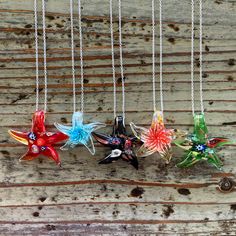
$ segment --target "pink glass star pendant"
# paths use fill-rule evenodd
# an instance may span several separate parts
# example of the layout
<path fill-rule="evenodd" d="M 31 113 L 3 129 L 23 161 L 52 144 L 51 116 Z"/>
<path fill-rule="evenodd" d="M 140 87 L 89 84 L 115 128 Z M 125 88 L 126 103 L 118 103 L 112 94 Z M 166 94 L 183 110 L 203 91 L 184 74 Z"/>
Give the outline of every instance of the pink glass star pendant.
<path fill-rule="evenodd" d="M 162 112 L 158 111 L 154 111 L 153 119 L 151 125 L 149 129 L 143 127 L 137 126 L 133 123 L 131 121 L 130 125 L 133 132 L 135 136 L 143 142 L 143 144 L 137 152 L 137 156 L 140 157 L 145 157 L 151 155 L 156 152 L 160 154 L 161 158 L 163 158 L 168 164 L 170 161 L 172 156 L 171 149 L 171 144 L 172 140 L 175 135 L 175 133 L 173 129 L 169 129 L 165 128 L 163 120 L 163 116 Z"/>
<path fill-rule="evenodd" d="M 47 132 L 45 126 L 44 121 L 45 123 L 45 115 L 44 111 L 39 110 L 34 113 L 32 121 L 32 127 L 30 132 L 23 132 L 12 130 L 8 131 L 11 137 L 12 137 L 19 142 L 25 145 L 28 145 L 28 151 L 18 160 L 23 161 L 28 161 L 36 159 L 39 155 L 43 155 L 53 160 L 56 164 L 60 166 L 61 162 L 59 156 L 57 152 L 53 146 L 56 143 L 64 140 L 68 138 L 68 136 L 60 132 L 53 133 L 51 132 Z"/>

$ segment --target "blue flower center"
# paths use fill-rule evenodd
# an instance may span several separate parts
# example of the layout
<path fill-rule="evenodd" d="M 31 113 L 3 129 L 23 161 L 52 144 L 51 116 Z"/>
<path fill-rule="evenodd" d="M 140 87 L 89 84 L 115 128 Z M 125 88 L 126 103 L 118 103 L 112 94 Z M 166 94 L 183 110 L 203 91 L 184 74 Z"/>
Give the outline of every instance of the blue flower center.
<path fill-rule="evenodd" d="M 37 138 L 35 133 L 31 132 L 28 134 L 29 139 L 35 141 Z"/>
<path fill-rule="evenodd" d="M 113 137 L 109 139 L 109 143 L 112 145 L 120 145 L 121 141 L 120 138 L 114 137 Z"/>
<path fill-rule="evenodd" d="M 204 144 L 196 144 L 193 146 L 193 150 L 199 152 L 204 152 L 206 150 L 207 146 Z"/>
<path fill-rule="evenodd" d="M 88 139 L 89 141 L 90 132 L 88 132 L 83 129 L 79 128 L 75 128 L 75 129 L 71 131 L 70 140 L 74 143 L 79 143 L 79 142 L 83 144 L 86 143 L 87 143 Z"/>

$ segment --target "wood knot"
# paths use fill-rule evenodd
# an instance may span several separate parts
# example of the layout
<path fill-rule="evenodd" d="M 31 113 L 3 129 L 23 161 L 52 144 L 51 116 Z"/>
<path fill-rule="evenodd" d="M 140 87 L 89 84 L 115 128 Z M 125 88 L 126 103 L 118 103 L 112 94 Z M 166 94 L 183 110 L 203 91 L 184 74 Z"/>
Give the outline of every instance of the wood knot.
<path fill-rule="evenodd" d="M 233 189 L 235 184 L 233 180 L 229 178 L 225 177 L 221 179 L 218 185 L 219 186 L 219 190 L 222 192 L 231 192 Z"/>

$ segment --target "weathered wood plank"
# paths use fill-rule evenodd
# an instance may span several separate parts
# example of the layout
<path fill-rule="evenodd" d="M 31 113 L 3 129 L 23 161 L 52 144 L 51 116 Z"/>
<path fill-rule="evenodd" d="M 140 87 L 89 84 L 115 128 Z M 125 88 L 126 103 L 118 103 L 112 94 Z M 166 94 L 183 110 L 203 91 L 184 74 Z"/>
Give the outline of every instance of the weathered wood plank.
<path fill-rule="evenodd" d="M 232 24 L 235 20 L 235 2 L 231 0 L 226 0 L 218 2 L 212 1 L 206 1 L 204 7 L 205 7 L 204 18 L 204 22 L 210 24 L 215 24 L 216 20 L 218 24 L 228 25 Z M 176 0 L 171 0 L 166 2 L 163 6 L 164 17 L 165 19 L 170 21 L 189 22 L 190 20 L 190 2 L 186 0 L 180 2 Z M 148 1 L 138 1 L 134 4 L 128 0 L 124 0 L 123 5 L 125 6 L 123 10 L 123 16 L 132 19 L 138 20 L 143 19 L 150 21 L 151 9 L 151 3 Z M 84 2 L 83 7 L 83 11 L 84 15 L 101 16 L 108 15 L 109 2 L 101 0 L 91 0 L 89 6 Z M 1 3 L 2 9 L 7 11 L 11 10 L 14 12 L 20 13 L 22 12 L 31 14 L 33 7 L 33 2 L 26 2 L 23 0 L 15 1 L 13 7 L 7 0 L 3 0 Z M 62 0 L 58 0 L 56 5 L 53 1 L 48 1 L 47 6 L 47 11 L 49 12 L 69 16 L 68 10 L 69 8 L 69 3 Z M 117 10 L 117 6 L 113 8 Z M 225 12 L 227 12 L 227 16 L 226 18 Z M 189 14 L 185 13 L 189 12 Z"/>
<path fill-rule="evenodd" d="M 124 181 L 122 184 L 118 182 L 107 182 L 104 180 L 100 180 L 100 183 L 95 181 L 82 181 L 77 184 L 59 185 L 37 186 L 25 186 L 17 187 L 9 186 L 0 188 L 1 199 L 0 208 L 31 206 L 47 206 L 82 204 L 107 204 L 111 203 L 124 204 L 137 204 L 141 205 L 147 203 L 152 203 L 157 205 L 166 204 L 171 204 L 190 205 L 204 205 L 229 204 L 233 205 L 236 204 L 235 197 L 236 191 L 231 192 L 230 194 L 222 193 L 216 189 L 217 184 L 212 183 L 212 184 L 208 186 L 200 187 L 200 184 L 195 186 L 190 183 L 185 183 L 185 188 L 183 183 L 176 184 L 172 183 L 173 187 L 169 186 L 172 184 L 163 183 L 163 186 L 154 185 L 152 186 L 145 185 Z M 17 199 L 14 196 L 22 196 Z"/>
<path fill-rule="evenodd" d="M 157 234 L 162 236 L 165 235 L 175 234 L 178 235 L 197 235 L 201 236 L 208 235 L 235 235 L 235 221 L 225 221 L 211 222 L 203 221 L 205 222 L 183 223 L 176 223 L 168 224 L 164 223 L 142 224 L 133 224 L 129 222 L 129 224 L 121 223 L 96 223 L 90 222 L 84 223 L 53 223 L 49 222 L 41 223 L 33 223 L 17 224 L 19 223 L 11 224 L 7 223 L 1 225 L 1 232 L 10 235 L 36 235 L 47 236 L 45 235 L 61 236 L 68 235 L 77 236 L 78 232 L 82 235 L 105 235 L 124 236 L 128 236 L 133 234 L 144 235 L 148 235 Z M 8 233 L 11 231 L 11 234 Z"/>
<path fill-rule="evenodd" d="M 0 174 L 0 181 L 3 187 L 13 185 L 13 187 L 19 184 L 31 185 L 50 185 L 51 183 L 61 185 L 66 181 L 65 185 L 76 183 L 80 184 L 80 181 L 91 181 L 91 183 L 96 183 L 96 181 L 107 180 L 108 182 L 124 180 L 126 184 L 132 183 L 136 185 L 147 185 L 162 186 L 167 186 L 174 183 L 174 187 L 186 187 L 190 186 L 196 187 L 207 186 L 213 184 L 216 188 L 221 177 L 225 175 L 234 177 L 235 173 L 234 159 L 235 147 L 226 147 L 219 152 L 225 165 L 222 172 L 211 167 L 205 162 L 200 163 L 189 169 L 181 170 L 174 166 L 180 159 L 183 153 L 179 149 L 174 148 L 175 155 L 172 162 L 167 166 L 156 154 L 144 159 L 140 157 L 140 167 L 138 171 L 134 170 L 130 165 L 121 160 L 110 165 L 98 165 L 98 160 L 100 160 L 108 150 L 98 145 L 96 156 L 88 155 L 87 150 L 81 147 L 69 152 L 65 152 L 59 151 L 62 159 L 62 170 L 49 160 L 43 157 L 31 162 L 25 163 L 19 163 L 18 158 L 25 152 L 25 148 L 17 146 L 12 148 L 6 147 L 2 147 L 0 152 L 2 170 Z"/>
<path fill-rule="evenodd" d="M 225 204 L 207 205 L 208 212 L 203 210 L 207 207 L 204 205 L 190 205 L 192 206 L 181 204 L 169 204 L 159 205 L 150 203 L 138 204 L 133 203 L 125 204 L 115 204 L 111 203 L 105 204 L 81 204 L 50 206 L 44 206 L 39 209 L 35 206 L 31 207 L 24 206 L 20 207 L 13 207 L 1 208 L 0 222 L 4 223 L 11 222 L 40 222 L 81 222 L 85 223 L 89 221 L 102 222 L 108 222 L 112 223 L 113 221 L 118 223 L 123 222 L 131 222 L 133 221 L 147 223 L 153 222 L 166 223 L 185 223 L 211 221 L 220 220 L 235 220 L 235 215 L 234 210 L 229 205 Z M 186 212 L 191 208 L 191 219 Z M 182 218 L 178 219 L 181 213 Z M 21 215 L 21 219 L 19 219 L 19 215 Z M 176 209 L 177 215 L 175 212 Z"/>
<path fill-rule="evenodd" d="M 96 143 L 97 153 L 95 157 L 89 155 L 85 148 L 79 147 L 68 152 L 59 151 L 63 164 L 62 170 L 43 157 L 28 163 L 19 163 L 18 158 L 25 152 L 25 148 L 10 138 L 7 133 L 8 128 L 29 129 L 35 101 L 35 70 L 33 12 L 33 1 L 13 1 L 1 0 L 0 5 L 0 103 L 1 109 L 0 122 L 0 235 L 150 235 L 235 235 L 235 198 L 236 190 L 223 195 L 217 188 L 219 180 L 224 176 L 235 179 L 235 144 L 221 149 L 219 153 L 225 165 L 223 171 L 219 171 L 203 163 L 186 170 L 180 170 L 174 166 L 184 153 L 175 147 L 173 162 L 167 167 L 156 154 L 140 161 L 140 168 L 138 172 L 121 160 L 110 165 L 98 165 L 97 161 L 108 151 Z M 236 53 L 235 44 L 236 4 L 233 0 L 215 1 L 208 0 L 204 2 L 203 23 L 204 94 L 207 123 L 211 134 L 235 138 L 236 69 L 235 64 Z M 163 49 L 165 120 L 168 127 L 181 128 L 192 131 L 192 121 L 190 97 L 190 62 L 191 28 L 190 1 L 167 0 L 163 5 Z M 123 0 L 123 28 L 124 60 L 126 80 L 127 126 L 130 121 L 146 126 L 150 124 L 152 116 L 151 80 L 152 72 L 151 37 L 151 1 L 133 1 Z M 86 122 L 96 119 L 109 125 L 102 131 L 110 133 L 113 121 L 112 106 L 112 81 L 109 22 L 109 1 L 98 0 L 82 1 L 85 74 Z M 71 117 L 71 73 L 69 1 L 59 0 L 48 0 L 46 9 L 48 71 L 49 77 L 49 111 L 46 122 L 51 130 L 55 130 L 53 122 L 58 121 L 69 124 Z M 119 78 L 119 64 L 117 10 L 117 5 L 114 5 L 114 22 L 116 67 L 117 79 Z M 43 81 L 41 18 L 39 15 L 39 25 L 40 81 Z M 79 38 L 77 32 L 75 36 L 76 52 L 76 72 L 79 80 Z M 195 79 L 198 80 L 198 27 L 195 28 L 196 46 Z M 120 84 L 117 83 L 118 105 L 121 101 Z M 156 49 L 158 58 L 159 37 L 157 29 Z M 74 26 L 78 25 L 77 13 Z M 156 68 L 158 74 L 159 67 L 157 59 Z M 80 96 L 78 84 L 78 102 Z M 39 94 L 43 96 L 43 89 Z"/>

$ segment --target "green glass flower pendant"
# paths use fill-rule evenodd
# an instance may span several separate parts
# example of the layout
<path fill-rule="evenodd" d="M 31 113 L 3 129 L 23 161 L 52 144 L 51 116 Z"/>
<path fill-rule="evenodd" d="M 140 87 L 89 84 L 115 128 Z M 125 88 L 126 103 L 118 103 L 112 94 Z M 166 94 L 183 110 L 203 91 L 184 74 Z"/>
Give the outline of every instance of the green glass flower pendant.
<path fill-rule="evenodd" d="M 223 164 L 219 157 L 217 156 L 216 152 L 216 148 L 225 145 L 234 143 L 233 141 L 227 138 L 221 137 L 214 137 L 212 138 L 208 136 L 208 131 L 206 123 L 204 114 L 200 113 L 194 115 L 194 129 L 193 133 L 188 136 L 185 140 L 179 141 L 179 140 L 174 142 L 177 146 L 185 150 L 186 154 L 182 162 L 178 163 L 176 167 L 185 168 L 190 167 L 200 161 L 206 161 L 210 164 L 214 166 L 218 169 L 222 168 Z"/>

